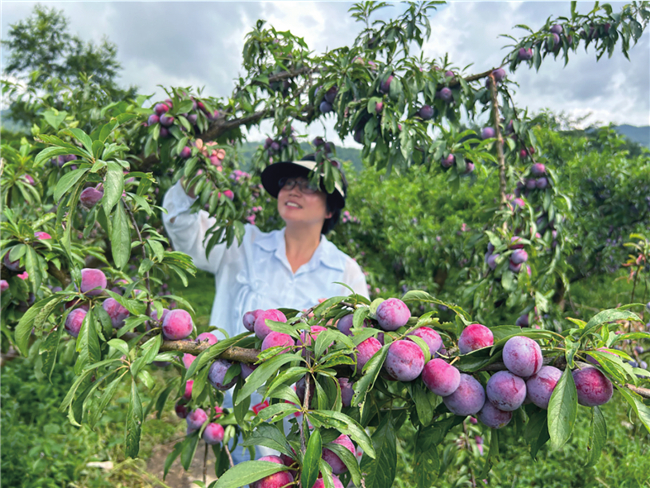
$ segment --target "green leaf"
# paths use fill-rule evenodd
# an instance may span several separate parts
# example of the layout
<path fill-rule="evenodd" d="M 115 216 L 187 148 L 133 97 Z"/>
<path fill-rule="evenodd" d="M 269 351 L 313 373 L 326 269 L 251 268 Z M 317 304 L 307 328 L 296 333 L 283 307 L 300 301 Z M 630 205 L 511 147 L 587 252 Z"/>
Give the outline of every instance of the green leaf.
<path fill-rule="evenodd" d="M 189 442 L 189 438 L 185 438 L 182 442 L 179 442 L 175 444 L 173 449 L 167 457 L 165 461 L 164 467 L 164 471 L 163 480 L 165 479 L 171 466 L 176 459 L 180 454 L 184 448 L 187 443 Z"/>
<path fill-rule="evenodd" d="M 418 431 L 415 447 L 415 462 L 413 467 L 417 488 L 429 488 L 433 486 L 439 475 L 440 467 L 440 460 L 437 445 L 440 436 L 435 428 L 426 428 L 420 427 Z"/>
<path fill-rule="evenodd" d="M 121 198 L 124 190 L 124 181 L 123 168 L 118 164 L 114 162 L 108 162 L 104 185 L 104 194 L 102 200 L 102 205 L 105 211 L 106 215 L 110 215 L 113 208 Z"/>
<path fill-rule="evenodd" d="M 634 313 L 622 310 L 614 309 L 609 309 L 601 312 L 591 318 L 585 327 L 581 332 L 581 337 L 583 337 L 593 329 L 602 324 L 608 322 L 612 322 L 618 320 L 632 320 L 641 322 L 641 319 Z"/>
<path fill-rule="evenodd" d="M 67 111 L 58 111 L 51 109 L 44 112 L 43 116 L 46 121 L 53 129 L 57 130 L 62 122 L 64 121 L 67 116 Z"/>
<path fill-rule="evenodd" d="M 417 382 L 412 385 L 412 392 L 413 400 L 415 404 L 419 421 L 425 426 L 431 423 L 433 416 L 433 407 L 429 401 L 428 388 L 421 382 Z"/>
<path fill-rule="evenodd" d="M 523 436 L 530 446 L 530 453 L 533 460 L 535 460 L 538 451 L 549 439 L 547 410 L 539 409 L 535 412 L 530 414 L 526 429 Z"/>
<path fill-rule="evenodd" d="M 554 390 L 549 401 L 548 412 L 548 427 L 551 444 L 552 449 L 558 449 L 564 445 L 571 435 L 577 416 L 577 392 L 571 371 L 568 367 L 563 373 Z"/>
<path fill-rule="evenodd" d="M 366 488 L 384 488 L 392 486 L 396 475 L 397 456 L 396 435 L 392 420 L 391 414 L 387 413 L 383 417 L 379 425 L 373 434 L 372 441 L 375 454 L 374 461 L 365 451 L 361 464 L 361 471 L 366 472 L 365 481 Z M 428 488 L 433 485 L 427 485 Z"/>
<path fill-rule="evenodd" d="M 385 345 L 375 354 L 371 358 L 364 367 L 363 375 L 359 380 L 355 382 L 353 387 L 354 393 L 351 403 L 354 407 L 364 402 L 367 393 L 373 386 L 378 376 L 385 361 L 388 351 L 388 345 Z"/>
<path fill-rule="evenodd" d="M 322 451 L 322 441 L 320 431 L 319 429 L 314 429 L 311 434 L 308 443 L 303 460 L 303 467 L 301 477 L 302 486 L 307 486 L 311 487 L 315 483 L 319 473 L 319 460 L 321 459 Z"/>
<path fill-rule="evenodd" d="M 196 432 L 189 436 L 188 437 L 188 441 L 183 450 L 181 454 L 181 464 L 186 471 L 189 470 L 197 448 L 200 437 L 199 432 Z"/>
<path fill-rule="evenodd" d="M 289 456 L 293 456 L 290 449 L 287 444 L 285 435 L 281 430 L 282 427 L 275 425 L 262 423 L 254 430 L 249 438 L 244 441 L 242 445 L 245 447 L 256 445 L 261 445 L 276 450 Z"/>
<path fill-rule="evenodd" d="M 112 227 L 111 242 L 113 259 L 117 268 L 121 268 L 128 262 L 131 252 L 130 225 L 122 203 L 121 202 L 117 205 L 112 223 Z"/>
<path fill-rule="evenodd" d="M 137 388 L 135 378 L 131 384 L 131 393 L 126 422 L 125 434 L 126 456 L 134 458 L 138 455 L 141 432 L 141 428 L 143 420 L 143 414 L 142 405 Z"/>
<path fill-rule="evenodd" d="M 87 313 L 83 321 L 76 343 L 76 350 L 80 353 L 74 369 L 76 374 L 80 373 L 81 369 L 87 365 L 101 361 L 101 350 L 97 333 L 96 324 L 93 313 Z"/>
<path fill-rule="evenodd" d="M 274 357 L 258 366 L 246 380 L 246 382 L 243 387 L 237 395 L 236 404 L 238 404 L 253 393 L 261 386 L 274 374 L 278 371 L 280 367 L 289 362 L 302 360 L 301 356 L 297 354 L 290 354 L 286 353 Z"/>
<path fill-rule="evenodd" d="M 590 458 L 587 465 L 585 467 L 587 468 L 595 466 L 601 455 L 607 439 L 607 431 L 605 419 L 599 407 L 596 406 L 592 408 L 592 418 L 590 438 L 589 442 L 590 450 Z"/>
<path fill-rule="evenodd" d="M 85 132 L 80 129 L 76 128 L 72 128 L 64 131 L 64 132 L 70 135 L 77 140 L 82 143 L 84 147 L 88 152 L 88 153 L 93 154 L 92 140 Z"/>
<path fill-rule="evenodd" d="M 618 388 L 618 390 L 624 397 L 632 407 L 645 427 L 650 433 L 650 407 L 644 404 L 640 396 L 623 387 Z"/>
<path fill-rule="evenodd" d="M 65 327 L 59 326 L 57 330 L 50 332 L 43 342 L 41 344 L 39 350 L 39 354 L 43 356 L 42 365 L 42 371 L 44 375 L 46 375 L 51 384 L 51 375 L 53 371 L 57 356 L 59 343 Z"/>
<path fill-rule="evenodd" d="M 342 445 L 331 442 L 324 447 L 335 453 L 346 466 L 352 478 L 353 484 L 356 486 L 361 486 L 361 482 L 362 474 L 355 454 Z"/>
<path fill-rule="evenodd" d="M 92 423 L 96 423 L 100 418 L 103 412 L 115 394 L 123 379 L 126 373 L 126 371 L 113 380 L 104 391 L 100 399 L 98 404 L 96 404 L 91 413 L 93 417 Z"/>
<path fill-rule="evenodd" d="M 52 295 L 37 302 L 29 308 L 25 314 L 21 318 L 15 330 L 15 343 L 19 350 L 24 356 L 28 356 L 28 344 L 32 329 L 41 325 L 63 298 L 61 295 Z"/>
<path fill-rule="evenodd" d="M 82 169 L 77 169 L 65 174 L 58 182 L 53 195 L 54 201 L 56 202 L 60 201 L 62 196 L 68 192 L 79 180 L 85 173 L 89 171 L 89 168 L 80 168 Z"/>
<path fill-rule="evenodd" d="M 128 344 L 124 341 L 120 339 L 110 339 L 112 340 L 108 341 L 108 345 L 116 349 L 121 352 L 124 356 L 129 354 L 129 348 Z"/>
<path fill-rule="evenodd" d="M 375 450 L 368 435 L 358 422 L 343 413 L 330 410 L 316 410 L 311 411 L 306 414 L 308 418 L 315 427 L 320 427 L 333 428 L 344 434 L 349 436 L 360 445 L 360 446 L 369 457 L 375 459 Z"/>
<path fill-rule="evenodd" d="M 287 471 L 290 467 L 267 461 L 247 461 L 236 465 L 230 469 L 219 478 L 214 488 L 240 488 L 272 474 L 282 471 Z"/>

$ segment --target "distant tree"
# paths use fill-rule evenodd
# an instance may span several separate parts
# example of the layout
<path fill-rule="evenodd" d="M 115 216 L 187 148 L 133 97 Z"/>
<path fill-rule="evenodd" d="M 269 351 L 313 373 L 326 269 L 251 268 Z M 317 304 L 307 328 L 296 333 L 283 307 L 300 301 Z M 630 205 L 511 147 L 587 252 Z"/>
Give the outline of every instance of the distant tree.
<path fill-rule="evenodd" d="M 69 34 L 68 20 L 63 14 L 63 10 L 36 5 L 30 17 L 10 25 L 7 38 L 1 41 L 7 53 L 7 62 L 3 75 L 4 92 L 8 94 L 11 102 L 8 116 L 14 120 L 32 125 L 35 113 L 30 109 L 35 97 L 49 99 L 48 105 L 54 108 L 61 108 L 63 102 L 57 95 L 59 85 L 65 85 L 72 89 L 85 89 L 88 96 L 102 103 L 108 103 L 135 96 L 136 87 L 130 87 L 126 90 L 119 87 L 115 80 L 121 67 L 117 59 L 117 47 L 105 38 L 98 46 L 91 41 L 86 42 L 78 36 Z"/>

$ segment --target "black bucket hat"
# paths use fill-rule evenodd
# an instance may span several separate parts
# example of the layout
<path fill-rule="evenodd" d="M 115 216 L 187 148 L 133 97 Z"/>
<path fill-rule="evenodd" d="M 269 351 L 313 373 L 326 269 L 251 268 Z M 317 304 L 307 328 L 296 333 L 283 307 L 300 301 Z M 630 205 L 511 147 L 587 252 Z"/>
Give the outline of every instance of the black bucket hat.
<path fill-rule="evenodd" d="M 279 182 L 281 178 L 290 177 L 301 177 L 308 178 L 310 173 L 317 167 L 317 162 L 308 160 L 301 160 L 290 162 L 279 162 L 271 164 L 262 172 L 261 177 L 262 183 L 266 191 L 272 196 L 277 198 L 280 188 Z M 345 183 L 341 184 L 337 182 L 333 193 L 327 195 L 328 203 L 332 208 L 341 209 L 345 207 L 346 189 Z M 324 189 L 323 180 L 324 174 L 321 172 L 321 189 Z M 345 178 L 341 170 L 342 181 L 345 182 Z"/>

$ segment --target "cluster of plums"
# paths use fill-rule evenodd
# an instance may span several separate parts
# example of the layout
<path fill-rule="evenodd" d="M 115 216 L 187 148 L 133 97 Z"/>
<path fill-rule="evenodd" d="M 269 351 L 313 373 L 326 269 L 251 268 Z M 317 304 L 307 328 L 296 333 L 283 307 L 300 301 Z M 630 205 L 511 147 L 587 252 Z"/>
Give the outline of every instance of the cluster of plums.
<path fill-rule="evenodd" d="M 521 271 L 524 264 L 528 259 L 528 253 L 524 250 L 525 246 L 521 238 L 517 236 L 513 236 L 508 247 L 509 251 L 511 251 L 509 255 L 509 269 L 513 272 L 517 274 Z M 485 256 L 485 260 L 489 268 L 493 270 L 497 267 L 501 255 L 498 253 L 494 253 L 495 247 L 489 242 Z M 526 269 L 529 275 L 531 273 L 530 269 L 526 264 Z"/>
<path fill-rule="evenodd" d="M 266 150 L 269 157 L 280 154 L 282 150 L 286 148 L 291 144 L 295 143 L 295 130 L 292 126 L 283 128 L 281 136 L 274 139 L 270 137 L 267 137 L 264 144 L 264 150 Z"/>
<path fill-rule="evenodd" d="M 153 111 L 154 113 L 150 115 L 147 121 L 147 126 L 151 127 L 160 124 L 160 137 L 165 138 L 170 136 L 169 129 L 174 123 L 175 117 L 167 113 L 173 108 L 173 103 L 171 99 L 167 99 L 163 102 L 155 104 Z M 193 101 L 192 109 L 187 113 L 182 114 L 192 126 L 196 126 L 199 115 L 197 110 L 201 110 L 210 121 L 214 121 L 220 117 L 220 112 L 216 110 L 210 113 L 202 102 Z"/>

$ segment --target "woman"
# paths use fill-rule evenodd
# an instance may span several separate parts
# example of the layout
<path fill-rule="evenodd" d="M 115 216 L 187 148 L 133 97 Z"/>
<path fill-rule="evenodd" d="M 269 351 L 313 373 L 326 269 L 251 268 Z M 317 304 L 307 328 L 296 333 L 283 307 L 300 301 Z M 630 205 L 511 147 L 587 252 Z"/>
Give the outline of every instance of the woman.
<path fill-rule="evenodd" d="M 320 187 L 314 186 L 309 179 L 310 172 L 317 167 L 312 155 L 300 161 L 274 163 L 262 172 L 262 184 L 268 193 L 276 198 L 279 215 L 286 224 L 283 229 L 265 233 L 253 225 L 246 225 L 242 245 L 228 248 L 223 244 L 214 247 L 206 258 L 204 243 L 206 232 L 215 222 L 204 210 L 190 214 L 190 208 L 195 199 L 187 195 L 179 182 L 170 189 L 165 196 L 162 206 L 168 211 L 163 216 L 164 225 L 175 249 L 191 256 L 196 266 L 215 275 L 216 292 L 210 323 L 223 329 L 231 336 L 245 332 L 242 319 L 246 311 L 284 307 L 304 310 L 317 304 L 320 298 L 350 294 L 349 289 L 335 282 L 344 283 L 358 294 L 369 297 L 365 277 L 358 264 L 324 237 L 337 223 L 346 198 L 346 184 L 337 185 L 333 193 L 328 194 L 323 191 L 322 174 Z M 239 448 L 232 454 L 237 463 L 247 458 Z M 227 393 L 223 407 L 231 407 L 231 397 Z"/>

